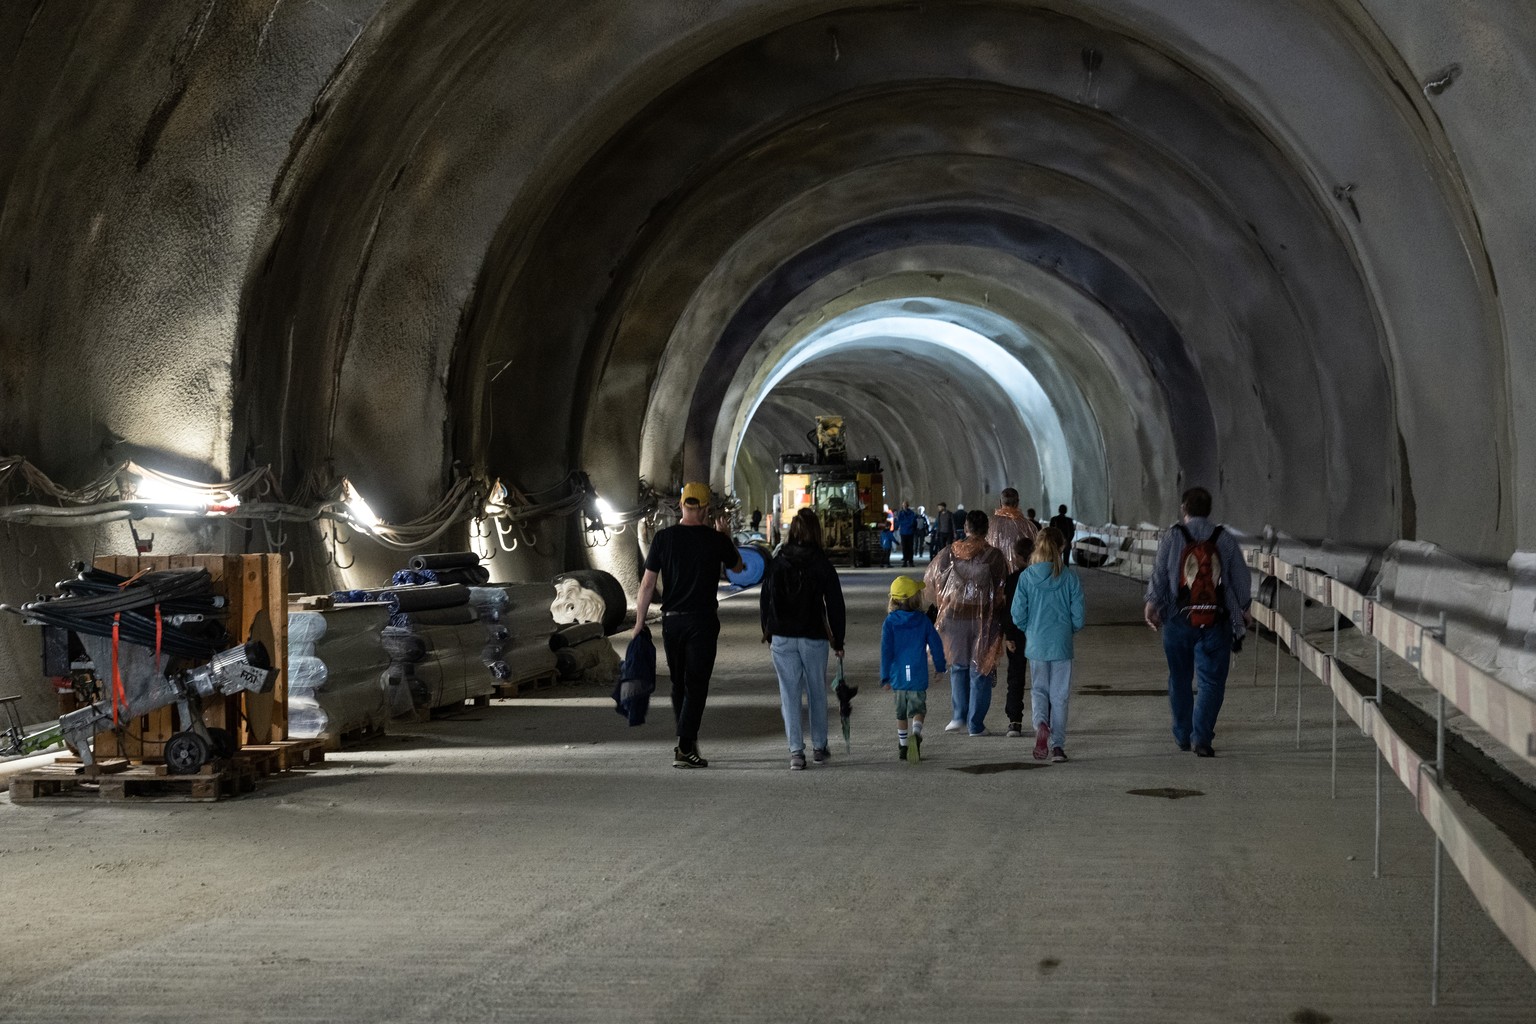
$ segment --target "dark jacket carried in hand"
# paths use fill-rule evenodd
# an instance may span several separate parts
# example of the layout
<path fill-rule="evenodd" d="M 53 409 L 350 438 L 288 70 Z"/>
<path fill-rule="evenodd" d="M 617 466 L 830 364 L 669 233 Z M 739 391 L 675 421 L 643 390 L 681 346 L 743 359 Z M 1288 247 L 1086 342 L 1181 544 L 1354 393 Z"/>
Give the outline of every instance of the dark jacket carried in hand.
<path fill-rule="evenodd" d="M 846 622 L 846 611 L 838 574 L 822 549 L 787 543 L 767 566 L 760 593 L 760 617 L 764 637 L 778 636 L 829 639 L 833 650 L 843 650 Z"/>
<path fill-rule="evenodd" d="M 648 628 L 630 640 L 620 670 L 618 680 L 612 695 L 616 703 L 616 712 L 627 718 L 631 727 L 644 724 L 651 694 L 655 691 L 656 650 Z"/>

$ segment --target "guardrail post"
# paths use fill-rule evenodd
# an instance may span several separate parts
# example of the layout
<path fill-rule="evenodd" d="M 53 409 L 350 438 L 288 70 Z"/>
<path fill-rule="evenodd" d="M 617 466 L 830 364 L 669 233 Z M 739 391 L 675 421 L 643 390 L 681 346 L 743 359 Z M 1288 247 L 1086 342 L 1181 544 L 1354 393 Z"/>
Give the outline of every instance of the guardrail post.
<path fill-rule="evenodd" d="M 1373 878 L 1380 879 L 1382 807 L 1382 772 L 1384 757 L 1379 745 L 1372 737 L 1375 750 L 1375 810 Z M 1377 718 L 1381 720 L 1382 712 L 1383 686 L 1382 661 L 1383 645 L 1379 637 L 1375 637 L 1375 676 L 1376 690 L 1374 700 Z M 1372 608 L 1368 616 L 1368 623 L 1373 623 L 1375 604 L 1379 602 L 1381 590 L 1379 582 L 1375 589 Z"/>
<path fill-rule="evenodd" d="M 1297 659 L 1296 696 L 1296 749 L 1301 750 L 1302 695 L 1303 663 L 1300 654 L 1300 647 L 1304 630 L 1305 605 L 1306 601 L 1304 579 L 1307 568 L 1307 559 L 1304 558 L 1296 577 L 1298 598 L 1298 622 L 1295 628 L 1296 641 L 1293 645 L 1293 653 Z"/>
<path fill-rule="evenodd" d="M 1438 989 L 1440 952 L 1443 844 L 1437 830 L 1434 837 L 1433 903 L 1431 978 L 1431 1006 L 1438 1006 Z M 1441 786 L 1445 771 L 1446 699 L 1442 691 L 1437 696 L 1435 765 L 1433 770 L 1436 788 Z M 1446 613 L 1441 611 L 1438 630 L 1431 630 L 1443 644 L 1446 633 Z M 1418 667 L 1422 677 L 1422 657 Z"/>
<path fill-rule="evenodd" d="M 1274 678 L 1274 704 L 1272 716 L 1277 718 L 1278 714 L 1281 656 L 1281 649 L 1279 627 L 1282 617 L 1279 585 L 1281 580 L 1276 575 L 1275 579 L 1274 602 L 1272 622 L 1275 647 Z"/>
<path fill-rule="evenodd" d="M 1434 837 L 1431 954 L 1431 1006 L 1438 1006 L 1438 992 L 1441 928 L 1442 874 L 1443 846 L 1437 830 Z M 1437 738 L 1437 749 L 1436 762 L 1434 766 L 1421 763 L 1419 767 L 1421 786 L 1423 773 L 1433 773 L 1435 787 L 1439 790 L 1443 776 L 1443 748 Z M 1437 717 L 1439 726 L 1443 726 L 1444 710 L 1444 700 L 1442 696 Z"/>
<path fill-rule="evenodd" d="M 1338 701 L 1336 695 L 1330 692 L 1332 717 L 1331 722 L 1332 731 L 1331 738 L 1331 799 L 1337 799 L 1337 760 L 1338 738 Z M 1339 614 L 1336 606 L 1332 609 L 1333 621 L 1333 645 L 1331 658 L 1333 662 L 1332 670 L 1336 672 L 1339 652 Z"/>

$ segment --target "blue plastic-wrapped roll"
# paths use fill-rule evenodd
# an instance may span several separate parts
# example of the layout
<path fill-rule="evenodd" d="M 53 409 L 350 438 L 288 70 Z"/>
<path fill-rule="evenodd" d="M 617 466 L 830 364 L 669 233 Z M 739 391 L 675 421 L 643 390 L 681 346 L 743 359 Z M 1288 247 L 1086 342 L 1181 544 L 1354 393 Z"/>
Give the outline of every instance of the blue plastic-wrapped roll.
<path fill-rule="evenodd" d="M 744 588 L 760 584 L 765 574 L 768 554 L 758 547 L 744 545 L 737 548 L 745 567 L 739 572 L 726 571 L 727 578 L 733 585 Z"/>

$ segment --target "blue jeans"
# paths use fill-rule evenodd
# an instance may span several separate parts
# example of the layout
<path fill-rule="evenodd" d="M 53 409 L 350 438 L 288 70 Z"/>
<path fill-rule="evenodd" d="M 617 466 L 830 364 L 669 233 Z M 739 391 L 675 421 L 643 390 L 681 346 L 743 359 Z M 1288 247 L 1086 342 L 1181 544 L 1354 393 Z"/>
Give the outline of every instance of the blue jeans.
<path fill-rule="evenodd" d="M 990 707 L 995 674 L 983 674 L 976 670 L 973 663 L 951 665 L 949 671 L 953 709 L 952 721 L 966 723 L 971 734 L 980 733 L 984 728 L 984 719 Z"/>
<path fill-rule="evenodd" d="M 1179 745 L 1211 746 L 1216 722 L 1223 701 L 1231 654 L 1232 634 L 1229 623 L 1224 619 L 1204 630 L 1191 626 L 1185 618 L 1174 615 L 1162 627 L 1163 645 L 1169 669 L 1168 688 L 1174 738 Z M 1198 685 L 1198 696 L 1192 693 L 1192 682 Z"/>
<path fill-rule="evenodd" d="M 804 753 L 801 713 L 801 703 L 804 698 L 808 708 L 813 749 L 828 749 L 827 666 L 830 646 L 828 640 L 774 635 L 771 642 L 771 654 L 780 689 L 781 709 L 790 753 Z"/>
<path fill-rule="evenodd" d="M 1041 724 L 1048 724 L 1050 729 L 1050 746 L 1064 748 L 1073 661 L 1069 660 L 1045 661 L 1030 658 L 1030 667 L 1032 678 L 1032 710 L 1033 724 L 1037 730 Z"/>

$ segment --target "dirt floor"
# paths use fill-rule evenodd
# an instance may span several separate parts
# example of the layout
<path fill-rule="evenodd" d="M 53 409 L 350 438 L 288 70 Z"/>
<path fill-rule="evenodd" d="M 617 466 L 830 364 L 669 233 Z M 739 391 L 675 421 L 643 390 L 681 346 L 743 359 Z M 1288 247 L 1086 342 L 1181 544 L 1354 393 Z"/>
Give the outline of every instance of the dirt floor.
<path fill-rule="evenodd" d="M 1272 646 L 1254 642 L 1234 667 L 1212 760 L 1177 752 L 1168 734 L 1161 647 L 1140 621 L 1137 584 L 1084 571 L 1091 626 L 1080 635 L 1066 764 L 1035 767 L 1027 739 L 1005 739 L 1000 686 L 985 738 L 946 734 L 948 686 L 931 689 L 932 722 L 920 766 L 898 762 L 889 697 L 877 691 L 878 632 L 890 570 L 848 572 L 850 680 L 864 688 L 855 705 L 851 754 L 835 732 L 833 764 L 791 773 L 767 650 L 759 642 L 755 592 L 724 601 L 721 659 L 701 741 L 709 770 L 675 771 L 666 700 L 645 726 L 630 729 L 598 688 L 575 688 L 461 713 L 332 757 L 323 772 L 265 784 L 255 795 L 216 805 L 0 804 L 0 1021 L 758 1021 L 1491 1022 L 1536 1020 L 1536 979 L 1448 870 L 1439 1008 L 1428 1006 L 1432 837 L 1401 787 L 1388 780 L 1382 879 L 1372 880 L 1373 753 L 1366 740 L 1343 730 L 1338 800 L 1329 800 L 1329 698 L 1316 683 L 1306 691 L 1303 750 L 1294 749 L 1294 702 L 1272 716 Z"/>

